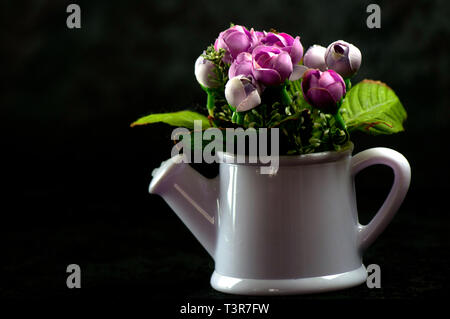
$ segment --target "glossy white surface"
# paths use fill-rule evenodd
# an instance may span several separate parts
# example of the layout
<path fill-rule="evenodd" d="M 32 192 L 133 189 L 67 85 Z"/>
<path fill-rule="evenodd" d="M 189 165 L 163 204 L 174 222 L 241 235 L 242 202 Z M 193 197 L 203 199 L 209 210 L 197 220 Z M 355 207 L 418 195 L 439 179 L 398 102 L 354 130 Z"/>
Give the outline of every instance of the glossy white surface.
<path fill-rule="evenodd" d="M 229 293 L 246 294 L 272 294 L 316 292 L 343 288 L 364 282 L 367 273 L 362 274 L 362 253 L 384 229 L 398 209 L 407 191 L 410 180 L 410 170 L 408 162 L 400 153 L 386 148 L 373 148 L 351 157 L 352 146 L 346 150 L 338 152 L 328 152 L 297 156 L 281 156 L 277 173 L 273 175 L 260 174 L 261 165 L 255 164 L 234 164 L 234 155 L 221 153 L 220 177 L 210 180 L 204 178 L 187 164 L 177 163 L 178 157 L 170 159 L 154 172 L 149 191 L 161 195 L 178 215 L 215 260 L 215 271 L 210 282 L 215 289 Z M 385 202 L 371 222 L 365 226 L 358 224 L 354 186 L 354 175 L 362 169 L 373 164 L 384 164 L 392 167 L 395 177 L 391 191 Z"/>
<path fill-rule="evenodd" d="M 319 293 L 348 288 L 358 285 L 365 282 L 367 277 L 366 268 L 362 265 L 361 267 L 344 273 L 332 275 L 307 278 L 289 279 L 244 279 L 220 275 L 215 271 L 212 276 L 210 282 L 212 287 L 217 290 L 226 293 L 242 295 L 287 295 L 311 293 Z"/>

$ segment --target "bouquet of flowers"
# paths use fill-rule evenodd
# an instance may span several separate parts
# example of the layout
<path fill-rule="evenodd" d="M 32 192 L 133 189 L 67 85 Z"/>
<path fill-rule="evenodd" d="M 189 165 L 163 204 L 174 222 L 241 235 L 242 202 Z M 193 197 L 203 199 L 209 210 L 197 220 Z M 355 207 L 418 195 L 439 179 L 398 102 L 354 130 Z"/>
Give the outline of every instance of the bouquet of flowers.
<path fill-rule="evenodd" d="M 134 122 L 132 126 L 161 122 L 194 130 L 194 120 L 201 120 L 203 130 L 213 126 L 220 129 L 241 127 L 245 129 L 278 128 L 283 136 L 280 141 L 280 154 L 301 154 L 340 149 L 349 142 L 351 132 L 358 130 L 371 134 L 392 134 L 403 130 L 402 122 L 406 119 L 406 112 L 394 91 L 381 81 L 364 80 L 353 86 L 351 80 L 353 76 L 360 68 L 362 57 L 360 50 L 355 46 L 342 40 L 336 41 L 327 46 L 313 45 L 305 53 L 299 37 L 276 31 L 257 31 L 238 25 L 234 25 L 220 33 L 214 44 L 209 46 L 198 58 L 195 63 L 195 77 L 207 95 L 205 115 L 190 111 L 183 111 L 172 113 L 152 114 L 145 116 Z"/>

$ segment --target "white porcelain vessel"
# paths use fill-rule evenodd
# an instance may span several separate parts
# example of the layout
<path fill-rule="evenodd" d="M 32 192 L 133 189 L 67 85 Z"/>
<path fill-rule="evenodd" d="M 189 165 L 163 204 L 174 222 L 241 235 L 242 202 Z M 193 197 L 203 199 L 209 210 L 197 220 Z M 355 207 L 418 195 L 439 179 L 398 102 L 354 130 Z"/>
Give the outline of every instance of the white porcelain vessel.
<path fill-rule="evenodd" d="M 235 164 L 234 154 L 220 153 L 220 175 L 214 179 L 206 179 L 187 164 L 180 162 L 180 155 L 163 162 L 160 168 L 154 170 L 149 192 L 162 196 L 213 258 L 215 262 L 215 270 L 211 278 L 212 288 L 227 293 L 249 295 L 265 295 L 314 293 L 346 288 L 365 282 L 367 275 L 362 259 L 363 252 L 378 236 L 388 224 L 398 209 L 406 194 L 410 183 L 410 167 L 404 156 L 394 150 L 386 148 L 371 148 L 352 157 L 353 145 L 340 152 L 327 152 L 296 156 L 280 156 L 278 171 L 274 175 L 260 174 L 261 164 Z M 394 182 L 387 199 L 369 224 L 361 226 L 358 221 L 354 183 L 354 176 L 362 169 L 373 164 L 383 164 L 391 167 L 394 173 Z"/>

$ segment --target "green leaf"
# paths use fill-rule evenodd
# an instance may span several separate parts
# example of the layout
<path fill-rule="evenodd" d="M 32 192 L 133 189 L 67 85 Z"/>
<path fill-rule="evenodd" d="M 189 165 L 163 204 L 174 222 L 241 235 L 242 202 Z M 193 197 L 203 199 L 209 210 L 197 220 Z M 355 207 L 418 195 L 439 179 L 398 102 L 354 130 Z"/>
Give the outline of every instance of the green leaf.
<path fill-rule="evenodd" d="M 140 125 L 144 125 L 153 123 L 162 122 L 174 126 L 181 127 L 185 127 L 189 129 L 194 129 L 194 120 L 202 120 L 202 130 L 211 126 L 209 121 L 207 117 L 201 114 L 191 111 L 178 111 L 180 112 L 168 113 L 163 113 L 151 114 L 143 117 L 131 124 L 131 128 L 132 127 Z"/>
<path fill-rule="evenodd" d="M 380 81 L 364 80 L 348 91 L 341 107 L 342 116 L 347 126 L 349 131 L 359 130 L 373 135 L 386 134 L 393 134 L 404 130 L 403 123 L 407 116 L 406 112 L 400 101 L 392 89 Z"/>

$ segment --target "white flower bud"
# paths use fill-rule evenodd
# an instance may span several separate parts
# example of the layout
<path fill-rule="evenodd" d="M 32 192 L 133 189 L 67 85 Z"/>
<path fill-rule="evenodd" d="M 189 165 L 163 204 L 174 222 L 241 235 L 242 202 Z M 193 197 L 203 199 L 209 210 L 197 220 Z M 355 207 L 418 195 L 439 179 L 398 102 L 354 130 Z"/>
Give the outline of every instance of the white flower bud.
<path fill-rule="evenodd" d="M 327 65 L 329 69 L 332 69 L 338 73 L 344 78 L 348 78 L 355 74 L 359 69 L 361 64 L 362 56 L 360 50 L 355 46 L 342 40 L 333 42 L 329 45 L 326 51 L 325 56 L 325 60 Z"/>
<path fill-rule="evenodd" d="M 205 87 L 210 88 L 215 88 L 219 86 L 220 84 L 217 79 L 217 77 L 214 71 L 215 65 L 210 61 L 205 59 L 201 56 L 199 56 L 195 63 L 195 75 L 198 82 Z"/>
<path fill-rule="evenodd" d="M 325 62 L 325 56 L 326 48 L 322 46 L 318 45 L 312 45 L 307 51 L 304 56 L 303 60 L 303 64 L 309 68 L 315 69 L 319 69 L 321 71 L 325 71 L 327 70 L 327 66 Z"/>
<path fill-rule="evenodd" d="M 261 99 L 258 90 L 253 83 L 251 79 L 242 75 L 239 75 L 234 77 L 228 81 L 225 87 L 225 96 L 227 101 L 231 106 L 235 107 L 237 112 L 247 111 L 257 106 L 261 103 Z"/>

